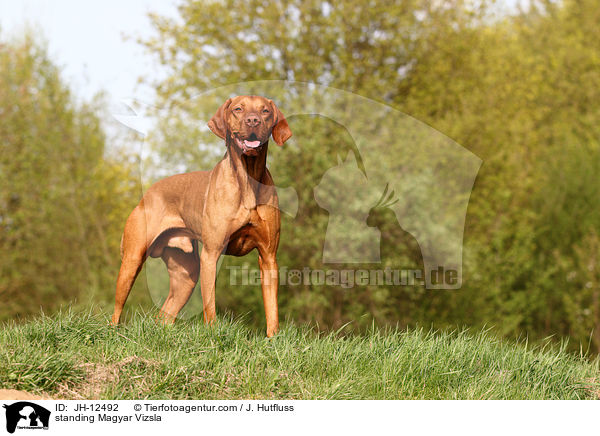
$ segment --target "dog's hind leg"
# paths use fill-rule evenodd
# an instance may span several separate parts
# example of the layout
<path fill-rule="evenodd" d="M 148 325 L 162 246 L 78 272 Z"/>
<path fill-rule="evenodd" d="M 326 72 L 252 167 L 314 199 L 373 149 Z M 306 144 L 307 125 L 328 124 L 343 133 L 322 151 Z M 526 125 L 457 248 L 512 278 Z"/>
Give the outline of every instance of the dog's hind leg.
<path fill-rule="evenodd" d="M 123 308 L 135 280 L 139 273 L 146 258 L 147 248 L 147 233 L 145 216 L 143 208 L 138 206 L 131 214 L 126 223 L 121 244 L 122 260 L 120 269 L 117 280 L 114 312 L 111 319 L 111 325 L 118 325 Z"/>
<path fill-rule="evenodd" d="M 165 247 L 162 254 L 162 258 L 166 265 L 169 273 L 170 281 L 170 289 L 169 294 L 160 312 L 159 317 L 164 324 L 172 324 L 175 320 L 179 312 L 188 301 L 198 281 L 200 268 L 198 249 L 198 241 L 191 241 L 193 249 L 191 253 L 186 252 L 181 249 L 170 246 Z"/>

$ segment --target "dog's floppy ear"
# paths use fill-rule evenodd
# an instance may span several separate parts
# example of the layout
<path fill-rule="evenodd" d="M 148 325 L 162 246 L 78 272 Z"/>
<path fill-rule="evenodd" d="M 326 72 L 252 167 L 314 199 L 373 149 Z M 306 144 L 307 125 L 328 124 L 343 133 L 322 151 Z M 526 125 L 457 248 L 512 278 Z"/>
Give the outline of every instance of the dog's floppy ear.
<path fill-rule="evenodd" d="M 215 114 L 207 124 L 211 131 L 216 135 L 222 139 L 226 139 L 226 134 L 227 126 L 225 117 L 225 113 L 231 103 L 232 99 L 230 97 L 217 111 Z"/>
<path fill-rule="evenodd" d="M 286 120 L 284 116 L 274 103 L 273 101 L 269 100 L 273 109 L 274 114 L 275 118 L 275 124 L 272 130 L 272 136 L 277 145 L 281 146 L 293 135 Z"/>

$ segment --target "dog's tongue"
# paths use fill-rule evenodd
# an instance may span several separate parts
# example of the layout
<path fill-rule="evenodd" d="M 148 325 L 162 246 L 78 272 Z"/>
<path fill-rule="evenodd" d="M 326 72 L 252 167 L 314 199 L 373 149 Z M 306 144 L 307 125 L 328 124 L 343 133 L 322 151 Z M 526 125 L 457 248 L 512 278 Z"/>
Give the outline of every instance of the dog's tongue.
<path fill-rule="evenodd" d="M 252 141 L 244 140 L 244 145 L 247 147 L 251 148 L 255 148 L 259 146 L 260 145 L 260 141 Z"/>

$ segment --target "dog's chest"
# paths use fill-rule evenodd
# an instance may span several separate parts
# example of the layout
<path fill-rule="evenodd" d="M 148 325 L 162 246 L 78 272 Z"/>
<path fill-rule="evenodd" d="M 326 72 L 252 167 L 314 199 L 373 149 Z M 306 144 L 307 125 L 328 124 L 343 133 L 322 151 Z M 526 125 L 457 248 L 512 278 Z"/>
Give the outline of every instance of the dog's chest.
<path fill-rule="evenodd" d="M 231 235 L 229 239 L 226 251 L 226 254 L 237 256 L 243 256 L 256 247 L 256 238 L 259 236 L 261 223 L 260 218 L 255 209 L 250 211 L 248 220 L 237 228 Z"/>

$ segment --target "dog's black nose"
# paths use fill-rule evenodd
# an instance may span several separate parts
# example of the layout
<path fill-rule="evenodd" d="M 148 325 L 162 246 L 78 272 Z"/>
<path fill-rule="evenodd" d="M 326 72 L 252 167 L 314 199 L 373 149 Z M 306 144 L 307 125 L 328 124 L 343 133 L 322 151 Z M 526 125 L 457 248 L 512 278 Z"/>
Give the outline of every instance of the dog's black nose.
<path fill-rule="evenodd" d="M 257 114 L 250 114 L 246 117 L 245 122 L 249 127 L 255 127 L 259 125 L 260 123 L 260 119 Z"/>

